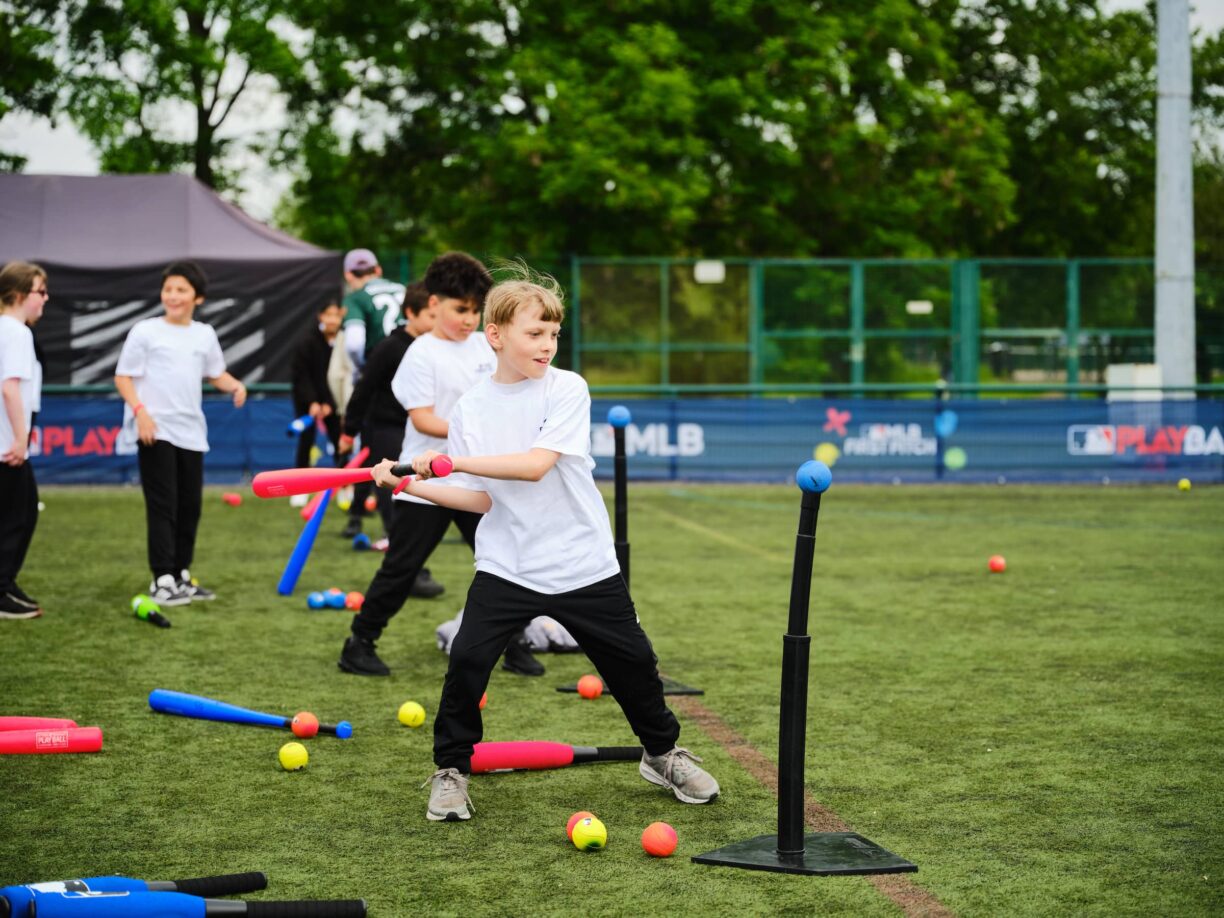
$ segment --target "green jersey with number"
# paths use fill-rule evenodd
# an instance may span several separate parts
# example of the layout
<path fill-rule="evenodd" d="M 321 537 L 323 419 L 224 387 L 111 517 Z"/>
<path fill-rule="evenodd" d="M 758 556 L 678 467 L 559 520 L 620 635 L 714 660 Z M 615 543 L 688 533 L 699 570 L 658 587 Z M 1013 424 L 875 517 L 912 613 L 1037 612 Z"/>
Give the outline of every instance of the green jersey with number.
<path fill-rule="evenodd" d="M 362 289 L 351 292 L 343 299 L 346 310 L 345 325 L 360 323 L 366 328 L 365 353 L 369 352 L 398 326 L 403 324 L 402 305 L 406 289 L 404 285 L 379 277 L 374 277 Z"/>

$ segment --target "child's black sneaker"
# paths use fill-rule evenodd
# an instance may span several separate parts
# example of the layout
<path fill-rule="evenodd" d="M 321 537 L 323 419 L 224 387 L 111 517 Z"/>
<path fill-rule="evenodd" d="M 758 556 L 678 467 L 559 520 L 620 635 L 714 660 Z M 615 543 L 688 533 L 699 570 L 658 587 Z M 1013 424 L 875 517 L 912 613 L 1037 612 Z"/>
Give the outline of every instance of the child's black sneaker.
<path fill-rule="evenodd" d="M 184 569 L 181 573 L 178 583 L 180 590 L 186 593 L 191 601 L 210 601 L 216 599 L 216 593 L 200 585 L 190 574 L 189 570 Z"/>
<path fill-rule="evenodd" d="M 5 592 L 20 604 L 25 606 L 31 610 L 36 610 L 41 609 L 41 603 L 27 594 L 14 582 Z"/>
<path fill-rule="evenodd" d="M 359 675 L 372 676 L 389 676 L 391 671 L 376 654 L 374 642 L 354 635 L 346 639 L 338 664 L 339 668 L 346 672 Z"/>
<path fill-rule="evenodd" d="M 31 608 L 20 600 L 10 592 L 0 593 L 0 619 L 20 620 L 37 618 L 43 614 L 41 609 L 37 607 Z"/>
<path fill-rule="evenodd" d="M 149 590 L 150 597 L 161 606 L 169 607 L 180 606 L 190 603 L 191 598 L 182 588 L 173 575 L 169 574 L 162 574 L 151 583 Z"/>
<path fill-rule="evenodd" d="M 502 666 L 503 670 L 526 676 L 541 676 L 545 674 L 545 667 L 532 655 L 525 642 L 520 638 L 514 638 L 506 648 Z"/>

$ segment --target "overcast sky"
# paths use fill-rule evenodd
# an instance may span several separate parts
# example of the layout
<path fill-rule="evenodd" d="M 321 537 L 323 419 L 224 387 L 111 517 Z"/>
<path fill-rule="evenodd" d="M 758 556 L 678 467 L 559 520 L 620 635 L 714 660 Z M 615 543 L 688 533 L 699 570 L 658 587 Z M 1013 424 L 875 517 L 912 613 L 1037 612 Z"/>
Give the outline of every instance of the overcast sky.
<path fill-rule="evenodd" d="M 26 173 L 57 174 L 98 174 L 98 160 L 89 143 L 66 120 L 53 128 L 48 120 L 17 113 L 5 117 L 0 124 L 0 147 L 27 157 Z M 277 202 L 289 185 L 289 177 L 251 161 L 243 171 L 242 206 L 253 216 L 263 221 L 269 218 Z M 226 122 L 224 134 L 236 137 L 257 126 L 268 128 L 270 105 L 278 118 L 283 116 L 283 111 L 267 92 L 256 90 L 243 97 Z M 1224 28 L 1224 0 L 1198 0 L 1192 3 L 1191 26 L 1205 33 L 1214 34 Z M 1142 8 L 1145 0 L 1103 0 L 1102 7 L 1107 10 Z M 185 132 L 194 122 L 190 116 L 183 125 Z"/>

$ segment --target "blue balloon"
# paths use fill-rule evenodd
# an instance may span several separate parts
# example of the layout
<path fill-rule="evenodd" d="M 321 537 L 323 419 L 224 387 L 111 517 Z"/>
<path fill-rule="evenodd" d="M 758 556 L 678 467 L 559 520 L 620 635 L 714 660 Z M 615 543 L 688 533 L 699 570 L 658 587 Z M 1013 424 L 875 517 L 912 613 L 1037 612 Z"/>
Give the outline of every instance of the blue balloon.
<path fill-rule="evenodd" d="M 308 594 L 307 599 L 307 604 L 310 609 L 321 609 L 326 607 L 327 603 L 327 597 L 321 592 L 316 591 Z"/>
<path fill-rule="evenodd" d="M 326 594 L 326 602 L 328 606 L 334 609 L 344 609 L 346 600 L 344 593 L 340 592 Z"/>
<path fill-rule="evenodd" d="M 796 480 L 800 488 L 806 492 L 818 494 L 822 493 L 828 489 L 832 481 L 832 474 L 828 466 L 817 460 L 808 460 L 797 471 Z"/>
<path fill-rule="evenodd" d="M 630 410 L 626 407 L 622 405 L 618 405 L 609 409 L 607 417 L 608 423 L 615 428 L 624 428 L 630 423 L 632 418 Z"/>
<path fill-rule="evenodd" d="M 939 437 L 944 438 L 951 436 L 956 430 L 958 425 L 958 417 L 955 411 L 948 409 L 944 409 L 935 416 L 934 427 L 936 433 Z"/>

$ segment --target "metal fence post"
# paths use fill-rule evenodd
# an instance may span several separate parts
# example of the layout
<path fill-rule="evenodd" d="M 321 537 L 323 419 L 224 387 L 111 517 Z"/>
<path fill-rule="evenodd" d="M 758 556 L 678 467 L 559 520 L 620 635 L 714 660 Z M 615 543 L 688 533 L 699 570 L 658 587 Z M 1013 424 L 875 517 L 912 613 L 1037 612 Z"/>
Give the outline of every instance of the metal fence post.
<path fill-rule="evenodd" d="M 850 310 L 850 329 L 851 335 L 849 353 L 851 384 L 860 385 L 865 382 L 865 267 L 863 262 L 856 260 L 851 265 Z M 854 395 L 861 397 L 862 392 L 855 392 Z"/>
<path fill-rule="evenodd" d="M 1072 259 L 1067 262 L 1066 269 L 1066 327 L 1067 349 L 1066 374 L 1068 383 L 1075 384 L 1079 382 L 1079 344 L 1080 322 L 1080 266 L 1077 260 Z"/>

